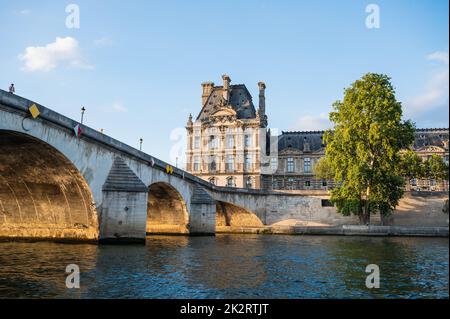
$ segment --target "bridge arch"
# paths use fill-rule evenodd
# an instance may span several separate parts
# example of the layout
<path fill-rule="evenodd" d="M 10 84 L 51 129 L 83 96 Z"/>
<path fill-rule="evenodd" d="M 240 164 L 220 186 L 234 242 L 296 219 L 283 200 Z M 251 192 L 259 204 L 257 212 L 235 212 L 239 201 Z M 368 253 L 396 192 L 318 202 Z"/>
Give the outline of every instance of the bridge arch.
<path fill-rule="evenodd" d="M 15 238 L 47 239 L 86 240 L 98 240 L 98 218 L 92 194 L 89 186 L 74 164 L 59 151 L 47 143 L 28 134 L 7 130 L 0 130 L 0 237 Z"/>
<path fill-rule="evenodd" d="M 228 202 L 220 201 L 216 201 L 216 226 L 227 226 L 250 227 L 260 227 L 264 226 L 264 225 L 257 215 L 251 211 L 242 207 L 232 204 Z"/>
<path fill-rule="evenodd" d="M 189 215 L 186 203 L 179 191 L 172 185 L 166 182 L 155 182 L 149 186 L 147 209 L 147 233 L 158 234 L 189 234 Z"/>

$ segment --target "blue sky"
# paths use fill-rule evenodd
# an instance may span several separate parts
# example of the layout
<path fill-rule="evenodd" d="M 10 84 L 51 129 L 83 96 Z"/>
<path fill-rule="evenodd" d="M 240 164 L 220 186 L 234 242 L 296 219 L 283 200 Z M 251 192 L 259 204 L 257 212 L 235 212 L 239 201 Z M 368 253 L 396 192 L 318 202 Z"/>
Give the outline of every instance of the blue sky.
<path fill-rule="evenodd" d="M 4 90 L 14 81 L 17 94 L 36 101 L 74 119 L 79 119 L 81 105 L 86 107 L 85 124 L 138 148 L 140 136 L 144 139 L 143 150 L 164 160 L 174 162 L 176 152 L 182 152 L 184 127 L 189 113 L 200 112 L 201 83 L 205 81 L 221 82 L 221 74 L 228 73 L 234 83 L 245 83 L 257 102 L 257 81 L 266 81 L 266 97 L 269 126 L 280 130 L 300 130 L 323 129 L 329 126 L 327 115 L 334 100 L 342 99 L 343 89 L 367 72 L 388 73 L 397 91 L 397 98 L 403 103 L 405 116 L 416 122 L 418 127 L 448 127 L 449 104 L 448 99 L 449 71 L 448 62 L 449 34 L 448 1 L 429 0 L 363 1 L 352 0 L 306 1 L 231 0 L 227 1 L 121 1 L 117 0 L 29 1 L 0 1 L 0 85 Z M 66 28 L 66 6 L 71 3 L 78 4 L 80 11 L 80 29 Z M 368 29 L 366 25 L 366 6 L 372 2 L 380 8 L 380 28 Z"/>

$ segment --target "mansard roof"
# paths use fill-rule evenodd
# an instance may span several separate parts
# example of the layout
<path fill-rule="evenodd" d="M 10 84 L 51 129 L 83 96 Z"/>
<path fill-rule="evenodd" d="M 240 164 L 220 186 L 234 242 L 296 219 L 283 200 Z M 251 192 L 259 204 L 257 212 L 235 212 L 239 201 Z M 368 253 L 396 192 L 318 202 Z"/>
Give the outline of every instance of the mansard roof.
<path fill-rule="evenodd" d="M 304 144 L 309 142 L 310 152 L 318 152 L 324 145 L 322 140 L 325 131 L 297 131 L 285 132 L 284 130 L 278 139 L 278 151 L 280 152 L 286 149 L 293 148 L 302 151 L 304 150 Z M 426 128 L 424 129 L 417 129 L 415 133 L 415 138 L 413 146 L 414 150 L 422 149 L 427 146 L 435 146 L 443 149 L 448 150 L 449 140 L 449 128 Z"/>
<path fill-rule="evenodd" d="M 413 147 L 414 150 L 422 149 L 428 146 L 436 146 L 443 149 L 448 150 L 449 138 L 449 128 L 426 128 L 424 129 L 417 129 L 415 133 L 415 139 Z"/>
<path fill-rule="evenodd" d="M 230 96 L 229 101 L 225 101 L 223 96 L 224 90 L 223 86 L 215 86 L 212 91 L 210 95 L 207 99 L 202 109 L 197 118 L 197 120 L 202 120 L 206 119 L 221 108 L 227 105 L 231 107 L 236 113 L 237 119 L 252 119 L 256 118 L 256 110 L 253 104 L 251 95 L 244 84 L 239 84 L 235 85 L 230 85 Z"/>
<path fill-rule="evenodd" d="M 324 148 L 323 137 L 324 131 L 306 131 L 284 132 L 284 130 L 278 139 L 278 151 L 280 152 L 284 150 L 291 149 L 296 149 L 301 151 L 305 151 L 305 144 L 308 143 L 309 145 L 309 152 L 317 152 Z"/>

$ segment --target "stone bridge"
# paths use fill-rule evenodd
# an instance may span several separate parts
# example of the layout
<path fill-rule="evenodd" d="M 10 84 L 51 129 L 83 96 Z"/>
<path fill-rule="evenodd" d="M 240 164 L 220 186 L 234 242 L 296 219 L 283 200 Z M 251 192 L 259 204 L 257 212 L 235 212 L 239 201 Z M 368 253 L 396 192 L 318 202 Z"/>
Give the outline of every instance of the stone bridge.
<path fill-rule="evenodd" d="M 320 208 L 320 198 L 253 190 L 216 187 L 205 181 L 88 127 L 81 124 L 81 136 L 74 132 L 79 123 L 28 99 L 0 90 L 0 238 L 54 239 L 61 240 L 93 240 L 103 242 L 144 242 L 147 233 L 177 233 L 195 235 L 214 235 L 217 226 L 259 226 L 279 221 L 276 216 L 290 217 L 278 210 L 289 207 L 306 212 Z"/>

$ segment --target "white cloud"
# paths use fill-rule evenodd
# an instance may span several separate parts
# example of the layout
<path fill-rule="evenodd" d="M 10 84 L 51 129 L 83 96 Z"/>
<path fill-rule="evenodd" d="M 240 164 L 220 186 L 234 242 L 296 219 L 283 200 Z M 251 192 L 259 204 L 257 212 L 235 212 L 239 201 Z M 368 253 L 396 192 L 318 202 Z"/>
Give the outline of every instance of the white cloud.
<path fill-rule="evenodd" d="M 428 55 L 427 60 L 438 62 L 439 66 L 428 80 L 425 87 L 424 92 L 410 99 L 406 102 L 405 113 L 410 116 L 413 115 L 417 115 L 424 112 L 433 110 L 446 104 L 448 105 L 449 97 L 449 51 L 438 51 Z"/>
<path fill-rule="evenodd" d="M 28 72 L 43 71 L 47 72 L 52 70 L 62 64 L 66 64 L 73 67 L 87 69 L 93 69 L 93 66 L 86 63 L 83 59 L 79 45 L 77 40 L 71 37 L 67 37 L 63 38 L 57 37 L 55 41 L 44 46 L 31 46 L 26 48 L 24 53 L 19 55 L 19 59 L 25 63 L 21 69 Z"/>
<path fill-rule="evenodd" d="M 305 131 L 310 131 L 325 130 L 329 128 L 332 126 L 329 120 L 329 115 L 326 113 L 321 113 L 317 115 L 307 115 L 303 116 L 298 119 L 297 120 L 293 126 L 292 130 Z"/>
<path fill-rule="evenodd" d="M 95 40 L 94 39 L 94 43 L 95 47 L 102 48 L 112 46 L 114 43 L 112 39 L 108 37 L 105 36 Z"/>
<path fill-rule="evenodd" d="M 118 102 L 114 102 L 112 106 L 112 109 L 117 112 L 123 113 L 128 112 L 128 109 L 121 104 L 123 103 Z"/>
<path fill-rule="evenodd" d="M 436 51 L 436 52 L 429 54 L 427 57 L 428 60 L 437 61 L 442 63 L 448 66 L 449 64 L 449 52 L 441 51 Z"/>

